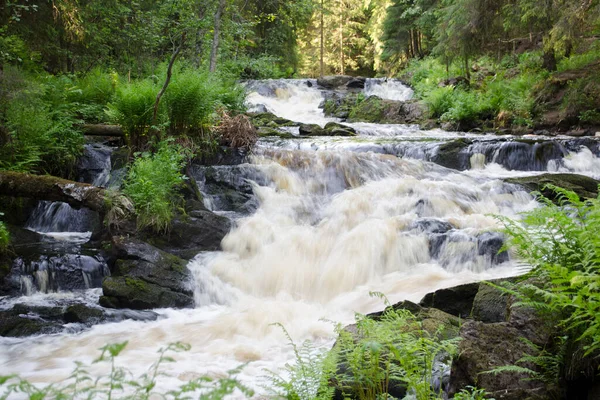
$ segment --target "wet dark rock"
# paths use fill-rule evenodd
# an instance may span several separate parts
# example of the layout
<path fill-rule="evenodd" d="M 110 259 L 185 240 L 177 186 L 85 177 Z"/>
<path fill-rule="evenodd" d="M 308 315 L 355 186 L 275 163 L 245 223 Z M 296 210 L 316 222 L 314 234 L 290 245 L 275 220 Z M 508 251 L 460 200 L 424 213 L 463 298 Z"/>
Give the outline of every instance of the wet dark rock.
<path fill-rule="evenodd" d="M 500 251 L 504 245 L 504 237 L 501 233 L 495 232 L 484 232 L 477 237 L 477 241 L 478 255 L 487 256 L 491 261 L 492 265 L 502 263 L 508 261 L 509 256 L 507 251 Z"/>
<path fill-rule="evenodd" d="M 0 311 L 0 336 L 9 337 L 21 337 L 52 333 L 61 329 L 62 325 L 61 323 L 54 321 L 48 321 L 37 315 L 30 313 L 23 313 L 17 310 Z"/>
<path fill-rule="evenodd" d="M 426 295 L 418 304 L 424 307 L 436 308 L 452 315 L 462 318 L 470 317 L 473 303 L 479 289 L 479 283 L 471 283 L 445 289 L 441 289 Z"/>
<path fill-rule="evenodd" d="M 488 324 L 477 321 L 466 321 L 462 326 L 460 332 L 461 341 L 459 342 L 458 357 L 453 361 L 450 382 L 450 394 L 456 393 L 468 386 L 475 386 L 485 389 L 490 396 L 507 400 L 544 399 L 552 398 L 552 388 L 546 383 L 532 380 L 528 380 L 529 376 L 521 373 L 507 373 L 493 374 L 481 373 L 502 366 L 513 365 L 526 354 L 534 354 L 533 349 L 523 341 L 523 335 L 521 331 L 508 323 L 494 323 Z M 530 364 L 518 364 L 525 367 L 536 368 Z"/>
<path fill-rule="evenodd" d="M 547 185 L 553 185 L 575 192 L 581 199 L 590 198 L 596 198 L 598 195 L 598 187 L 600 181 L 594 179 L 586 176 L 575 174 L 544 174 L 530 177 L 509 178 L 505 179 L 506 182 L 519 185 L 523 187 L 528 191 L 539 191 L 545 196 L 554 201 L 558 199 L 557 194 L 549 188 L 543 188 Z"/>
<path fill-rule="evenodd" d="M 318 125 L 316 124 L 301 124 L 299 130 L 300 135 L 305 136 L 325 136 L 327 135 L 327 131 Z"/>
<path fill-rule="evenodd" d="M 122 237 L 113 237 L 112 248 L 116 259 L 113 269 L 113 276 L 105 278 L 102 285 L 103 295 L 99 301 L 102 306 L 112 308 L 122 308 L 143 309 L 173 307 L 193 307 L 194 303 L 192 290 L 188 287 L 191 276 L 184 260 L 141 241 Z"/>
<path fill-rule="evenodd" d="M 18 198 L 6 196 L 0 196 L 0 212 L 5 213 L 2 217 L 2 221 L 17 226 L 24 226 L 34 209 L 36 208 L 38 201 L 34 199 L 22 198 Z"/>
<path fill-rule="evenodd" d="M 459 139 L 453 140 L 443 144 L 439 147 L 436 154 L 431 161 L 439 165 L 456 170 L 466 170 L 469 166 L 469 155 L 464 153 L 463 150 L 473 143 L 469 139 Z"/>
<path fill-rule="evenodd" d="M 286 132 L 279 130 L 275 128 L 266 127 L 262 127 L 257 130 L 257 132 L 259 137 L 268 137 L 272 136 L 287 139 L 295 138 L 296 136 L 288 132 Z"/>
<path fill-rule="evenodd" d="M 347 84 L 354 79 L 350 76 L 337 75 L 335 76 L 327 76 L 321 77 L 317 79 L 317 84 L 322 87 L 328 89 L 337 89 Z"/>
<path fill-rule="evenodd" d="M 144 233 L 140 235 L 141 239 L 162 250 L 186 259 L 190 259 L 196 256 L 200 251 L 210 251 L 219 250 L 221 241 L 230 230 L 231 224 L 228 218 L 216 214 L 207 210 L 194 210 L 193 215 L 186 217 L 178 216 L 172 220 L 170 230 L 165 234 L 157 235 L 152 232 Z"/>
<path fill-rule="evenodd" d="M 420 232 L 438 234 L 445 233 L 455 228 L 454 226 L 448 222 L 437 219 L 431 218 L 422 218 L 413 222 L 410 228 L 416 230 Z"/>
<path fill-rule="evenodd" d="M 197 163 L 204 165 L 238 165 L 247 161 L 248 151 L 240 148 L 235 148 L 224 146 L 219 146 L 214 153 L 210 154 L 205 154 L 195 160 Z"/>
<path fill-rule="evenodd" d="M 101 309 L 89 307 L 89 306 L 80 303 L 68 306 L 64 314 L 64 318 L 65 322 L 70 323 L 81 323 L 90 325 L 95 324 L 102 322 L 106 318 L 105 313 Z"/>
<path fill-rule="evenodd" d="M 365 87 L 366 82 L 366 78 L 362 77 L 355 77 L 350 80 L 345 86 L 349 89 L 364 89 Z"/>
<path fill-rule="evenodd" d="M 330 122 L 326 124 L 324 128 L 328 135 L 333 136 L 356 136 L 356 132 L 354 128 L 341 124 L 333 122 Z"/>
<path fill-rule="evenodd" d="M 251 120 L 254 126 L 258 128 L 265 127 L 275 128 L 279 127 L 283 127 L 298 126 L 298 123 L 292 121 L 278 116 L 272 113 L 268 112 L 263 112 L 259 113 L 255 113 L 250 115 Z"/>
<path fill-rule="evenodd" d="M 478 321 L 487 323 L 506 322 L 509 314 L 509 296 L 500 290 L 492 286 L 482 283 L 479 287 L 478 291 L 473 301 L 472 312 L 472 318 Z"/>

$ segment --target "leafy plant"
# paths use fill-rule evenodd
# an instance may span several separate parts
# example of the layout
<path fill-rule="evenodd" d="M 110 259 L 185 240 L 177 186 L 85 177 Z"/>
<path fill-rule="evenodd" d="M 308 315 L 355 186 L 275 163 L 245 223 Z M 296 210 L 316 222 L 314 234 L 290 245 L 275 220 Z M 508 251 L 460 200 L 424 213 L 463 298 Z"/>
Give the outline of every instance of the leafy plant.
<path fill-rule="evenodd" d="M 295 343 L 285 328 L 280 324 L 274 324 L 281 328 L 293 349 L 295 357 L 295 363 L 292 364 L 286 363 L 283 374 L 271 371 L 267 371 L 271 386 L 266 388 L 275 395 L 291 400 L 313 400 L 317 399 L 328 400 L 332 398 L 334 392 L 333 388 L 328 386 L 328 379 L 333 374 L 335 366 L 334 359 L 327 356 L 327 354 L 315 348 L 311 342 L 307 340 L 299 346 Z"/>
<path fill-rule="evenodd" d="M 182 147 L 172 144 L 169 140 L 159 143 L 158 151 L 154 154 L 146 152 L 139 154 L 133 164 L 124 183 L 123 191 L 133 202 L 137 216 L 138 228 L 150 227 L 158 232 L 167 231 L 174 214 L 174 208 L 181 199 L 176 189 L 183 184 L 185 178 L 181 172 L 186 160 Z"/>
<path fill-rule="evenodd" d="M 10 235 L 6 226 L 3 221 L 0 221 L 0 254 L 6 251 L 9 245 L 10 241 Z M 4 215 L 4 214 L 0 212 L 0 217 Z"/>
<path fill-rule="evenodd" d="M 523 360 L 541 367 L 541 372 L 533 375 L 537 379 L 552 377 L 555 381 L 565 376 L 565 366 L 570 365 L 572 370 L 579 371 L 585 368 L 577 367 L 585 357 L 595 357 L 600 351 L 600 239 L 596 233 L 600 224 L 600 202 L 598 198 L 582 200 L 572 191 L 549 185 L 543 190 L 551 192 L 553 200 L 536 193 L 543 206 L 525 214 L 521 222 L 499 217 L 504 224 L 506 232 L 510 238 L 510 244 L 521 259 L 531 267 L 531 271 L 523 277 L 524 281 L 504 289 L 518 300 L 514 305 L 534 308 L 551 324 L 555 324 L 568 334 L 555 337 L 557 344 L 549 353 L 540 348 L 534 357 L 526 356 Z M 582 349 L 583 356 L 578 355 L 577 347 Z M 511 366 L 506 368 L 523 368 L 516 366 Z"/>
<path fill-rule="evenodd" d="M 333 350 L 337 357 L 338 365 L 344 365 L 345 371 L 338 371 L 334 377 L 339 389 L 346 393 L 353 393 L 360 399 L 370 399 L 387 398 L 393 383 L 402 385 L 419 400 L 426 399 L 441 398 L 441 376 L 434 376 L 434 370 L 441 371 L 440 366 L 451 359 L 457 349 L 457 339 L 444 339 L 441 334 L 442 327 L 436 332 L 428 332 L 417 318 L 407 310 L 390 308 L 388 302 L 388 306 L 378 321 L 358 314 L 356 318 L 356 331 L 352 332 L 338 327 L 339 339 Z M 434 384 L 437 379 L 439 385 Z"/>
<path fill-rule="evenodd" d="M 490 397 L 484 389 L 480 389 L 471 386 L 467 386 L 467 388 L 463 389 L 458 393 L 454 395 L 453 399 L 456 400 L 496 400 Z"/>

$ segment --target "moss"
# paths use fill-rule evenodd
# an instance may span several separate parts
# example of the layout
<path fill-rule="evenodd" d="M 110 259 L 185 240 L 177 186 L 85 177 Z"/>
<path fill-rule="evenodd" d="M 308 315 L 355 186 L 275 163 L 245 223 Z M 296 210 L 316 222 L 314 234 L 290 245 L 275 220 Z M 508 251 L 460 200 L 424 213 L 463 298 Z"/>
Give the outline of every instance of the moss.
<path fill-rule="evenodd" d="M 144 292 L 148 291 L 148 288 L 147 283 L 141 280 L 129 277 L 125 277 L 125 281 L 126 285 L 137 290 L 144 291 Z"/>
<path fill-rule="evenodd" d="M 355 121 L 370 122 L 375 123 L 382 122 L 385 118 L 385 105 L 381 99 L 372 96 L 363 101 L 359 102 L 350 110 L 349 117 L 349 121 Z"/>

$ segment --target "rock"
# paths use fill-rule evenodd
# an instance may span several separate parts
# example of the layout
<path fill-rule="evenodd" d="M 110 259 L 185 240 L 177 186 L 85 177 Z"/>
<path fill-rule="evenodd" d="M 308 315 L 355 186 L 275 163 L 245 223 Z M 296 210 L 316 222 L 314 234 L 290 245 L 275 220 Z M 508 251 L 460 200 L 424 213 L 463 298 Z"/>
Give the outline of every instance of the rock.
<path fill-rule="evenodd" d="M 474 299 L 472 309 L 472 318 L 478 321 L 487 323 L 506 322 L 509 314 L 509 305 L 508 296 L 500 290 L 486 284 L 482 283 L 479 287 L 478 291 Z"/>
<path fill-rule="evenodd" d="M 466 318 L 470 316 L 474 300 L 479 288 L 480 283 L 471 283 L 445 289 L 441 289 L 427 295 L 418 303 L 423 307 L 436 308 L 452 315 L 462 318 Z"/>
<path fill-rule="evenodd" d="M 441 81 L 438 85 L 438 87 L 455 86 L 462 86 L 460 85 L 467 87 L 469 86 L 469 80 L 464 77 L 458 76 L 459 77 L 454 77 Z"/>
<path fill-rule="evenodd" d="M 267 108 L 264 104 L 258 104 L 254 106 L 253 105 L 252 111 L 256 113 L 267 113 L 269 112 Z"/>
<path fill-rule="evenodd" d="M 485 232 L 477 236 L 477 243 L 478 255 L 489 257 L 492 265 L 499 264 L 508 261 L 509 257 L 507 250 L 500 252 L 504 245 L 504 238 L 502 234 L 497 232 Z"/>
<path fill-rule="evenodd" d="M 404 114 L 404 123 L 417 123 L 422 121 L 425 117 L 427 112 L 427 108 L 424 104 L 417 101 L 408 101 L 403 104 L 402 110 Z"/>
<path fill-rule="evenodd" d="M 488 324 L 477 321 L 467 321 L 461 326 L 460 333 L 461 340 L 459 343 L 458 356 L 452 363 L 450 383 L 450 395 L 455 394 L 467 386 L 476 386 L 485 390 L 492 398 L 508 400 L 541 399 L 553 398 L 552 391 L 548 384 L 526 379 L 530 376 L 520 373 L 504 373 L 494 374 L 481 372 L 489 371 L 497 367 L 513 365 L 526 354 L 535 354 L 534 350 L 522 340 L 523 336 L 518 329 L 506 323 L 496 323 Z M 536 368 L 532 365 L 518 364 L 530 368 Z"/>
<path fill-rule="evenodd" d="M 545 196 L 556 202 L 557 198 L 556 193 L 549 189 L 543 189 L 545 185 L 551 184 L 575 192 L 581 199 L 592 198 L 597 198 L 599 181 L 586 176 L 574 174 L 544 174 L 530 177 L 508 178 L 504 182 L 520 185 L 529 191 L 540 191 Z"/>
<path fill-rule="evenodd" d="M 90 325 L 99 323 L 106 319 L 105 313 L 101 310 L 97 308 L 93 308 L 83 304 L 79 303 L 72 305 L 68 306 L 64 314 L 64 318 L 65 322 L 70 323 L 81 323 Z"/>
<path fill-rule="evenodd" d="M 149 309 L 160 308 L 190 308 L 194 306 L 194 301 L 191 294 L 185 294 L 172 291 L 158 285 L 149 283 L 141 279 L 128 278 L 124 277 L 107 277 L 103 284 L 103 291 L 104 295 L 100 298 L 100 304 L 104 307 L 113 308 Z"/>
<path fill-rule="evenodd" d="M 0 311 L 0 336 L 7 337 L 20 337 L 52 333 L 61 329 L 61 324 L 54 321 L 48 321 L 38 316 L 27 313 L 23 313 L 13 309 L 14 310 Z"/>
<path fill-rule="evenodd" d="M 337 89 L 349 83 L 353 78 L 349 76 L 335 75 L 337 76 L 327 76 L 321 77 L 317 79 L 317 84 L 322 87 L 328 89 Z"/>
<path fill-rule="evenodd" d="M 299 131 L 300 135 L 305 136 L 326 136 L 327 134 L 326 130 L 316 124 L 301 124 L 300 127 Z"/>
<path fill-rule="evenodd" d="M 352 89 L 363 89 L 365 88 L 366 78 L 362 77 L 355 77 L 350 80 L 346 85 L 347 88 Z"/>
<path fill-rule="evenodd" d="M 169 232 L 165 234 L 158 235 L 153 232 L 145 232 L 139 236 L 141 239 L 160 249 L 185 259 L 189 259 L 193 258 L 202 251 L 212 251 L 220 249 L 220 243 L 230 230 L 231 224 L 228 218 L 216 214 L 207 210 L 195 210 L 188 217 L 178 216 L 172 220 Z"/>
<path fill-rule="evenodd" d="M 259 137 L 268 137 L 273 136 L 285 139 L 289 139 L 297 137 L 288 132 L 284 132 L 279 130 L 275 128 L 265 127 L 260 127 L 257 132 Z"/>
<path fill-rule="evenodd" d="M 324 129 L 326 130 L 328 135 L 333 136 L 356 136 L 356 132 L 355 129 L 349 126 L 333 122 L 330 122 L 325 125 Z"/>
<path fill-rule="evenodd" d="M 473 143 L 471 140 L 459 138 L 461 139 L 453 140 L 443 144 L 438 149 L 437 153 L 432 157 L 431 161 L 439 165 L 456 170 L 463 170 L 468 169 L 470 162 L 469 155 L 461 151 Z"/>
<path fill-rule="evenodd" d="M 204 154 L 200 157 L 196 158 L 196 160 L 199 164 L 206 165 L 238 165 L 247 161 L 248 151 L 244 149 L 238 148 L 233 148 L 225 146 L 220 146 L 215 151 L 210 154 Z"/>
<path fill-rule="evenodd" d="M 105 307 L 114 308 L 122 308 L 143 309 L 173 307 L 194 307 L 193 293 L 189 286 L 191 275 L 184 260 L 141 241 L 122 237 L 113 237 L 112 247 L 116 260 L 113 269 L 113 276 L 105 278 L 102 284 L 103 295 L 100 299 L 100 304 Z"/>

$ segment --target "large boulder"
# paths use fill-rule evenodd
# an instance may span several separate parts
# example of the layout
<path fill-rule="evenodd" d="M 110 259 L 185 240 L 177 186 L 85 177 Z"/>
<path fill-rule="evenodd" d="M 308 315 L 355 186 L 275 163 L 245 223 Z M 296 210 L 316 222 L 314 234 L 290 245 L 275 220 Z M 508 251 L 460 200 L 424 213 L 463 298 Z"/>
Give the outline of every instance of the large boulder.
<path fill-rule="evenodd" d="M 505 180 L 506 182 L 519 185 L 530 191 L 539 191 L 545 196 L 553 200 L 557 200 L 557 194 L 553 191 L 544 187 L 547 185 L 553 185 L 575 192 L 581 199 L 590 198 L 596 198 L 598 195 L 598 188 L 600 181 L 586 176 L 575 174 L 543 174 L 529 177 L 525 177 L 509 178 Z"/>
<path fill-rule="evenodd" d="M 323 128 L 317 124 L 301 124 L 300 127 L 299 132 L 301 136 L 325 136 L 327 135 L 327 131 Z"/>
<path fill-rule="evenodd" d="M 219 250 L 221 241 L 230 230 L 231 224 L 229 219 L 207 210 L 198 209 L 191 212 L 187 217 L 179 216 L 173 219 L 171 223 L 170 230 L 165 234 L 159 235 L 151 231 L 145 232 L 140 235 L 141 239 L 162 250 L 188 260 L 193 258 L 202 251 L 210 251 Z"/>
<path fill-rule="evenodd" d="M 450 393 L 453 394 L 468 386 L 476 386 L 485 390 L 493 398 L 507 400 L 546 399 L 553 398 L 552 393 L 553 389 L 547 383 L 531 380 L 529 376 L 523 373 L 486 373 L 498 367 L 516 365 L 517 361 L 527 354 L 535 355 L 537 351 L 523 341 L 524 336 L 520 330 L 507 323 L 496 323 L 488 324 L 478 321 L 466 321 L 462 326 L 460 332 L 461 341 L 459 342 L 458 357 L 453 361 L 450 382 Z M 534 369 L 532 364 L 518 364 L 522 366 Z"/>
<path fill-rule="evenodd" d="M 470 317 L 474 300 L 479 290 L 480 283 L 474 283 L 461 285 L 445 289 L 441 289 L 426 295 L 419 304 L 423 307 L 431 307 L 461 318 L 465 318 Z"/>
<path fill-rule="evenodd" d="M 337 89 L 342 87 L 353 81 L 354 78 L 350 76 L 340 75 L 334 76 L 324 76 L 317 79 L 317 84 L 322 87 L 328 89 Z"/>
<path fill-rule="evenodd" d="M 327 133 L 327 135 L 332 136 L 356 136 L 356 132 L 355 129 L 349 126 L 333 122 L 328 122 L 324 128 Z"/>
<path fill-rule="evenodd" d="M 461 138 L 447 142 L 441 145 L 436 153 L 432 158 L 431 161 L 439 165 L 456 170 L 463 170 L 468 169 L 470 164 L 469 159 L 469 155 L 462 151 L 472 144 L 472 140 Z"/>
<path fill-rule="evenodd" d="M 105 307 L 116 308 L 144 309 L 173 307 L 182 308 L 194 306 L 193 292 L 190 287 L 191 275 L 184 260 L 141 241 L 122 237 L 113 237 L 112 248 L 116 259 L 113 269 L 113 276 L 105 278 L 102 285 L 103 295 L 100 299 L 100 304 Z"/>

